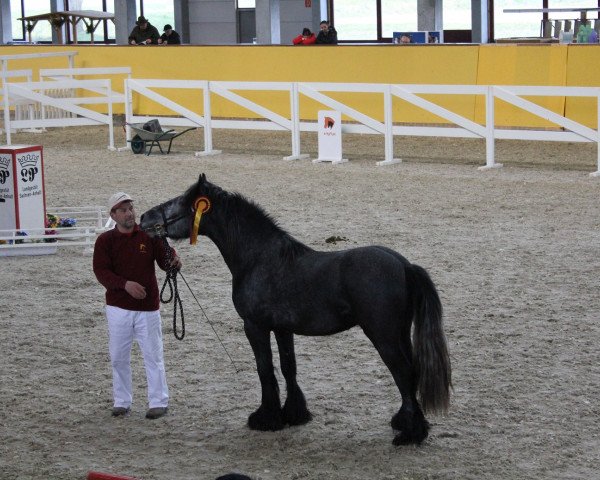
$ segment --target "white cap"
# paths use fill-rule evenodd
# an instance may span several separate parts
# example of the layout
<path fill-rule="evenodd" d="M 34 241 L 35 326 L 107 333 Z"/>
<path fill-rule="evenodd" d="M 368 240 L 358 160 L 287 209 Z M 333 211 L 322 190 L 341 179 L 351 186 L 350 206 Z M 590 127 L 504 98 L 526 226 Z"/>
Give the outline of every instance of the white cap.
<path fill-rule="evenodd" d="M 127 193 L 121 192 L 117 192 L 110 197 L 108 201 L 108 211 L 110 212 L 121 203 L 127 201 L 132 201 L 132 199 Z"/>

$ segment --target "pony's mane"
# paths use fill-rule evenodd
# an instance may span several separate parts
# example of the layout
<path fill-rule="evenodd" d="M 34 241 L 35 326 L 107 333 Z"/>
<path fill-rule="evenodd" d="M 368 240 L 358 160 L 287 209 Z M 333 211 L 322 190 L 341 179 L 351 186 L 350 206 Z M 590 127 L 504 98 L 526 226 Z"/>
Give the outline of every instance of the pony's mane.
<path fill-rule="evenodd" d="M 284 257 L 292 259 L 301 254 L 312 249 L 290 235 L 289 233 L 279 226 L 278 222 L 257 203 L 241 194 L 236 192 L 228 192 L 209 182 L 204 182 L 203 187 L 208 190 L 209 198 L 223 206 L 227 215 L 227 221 L 230 227 L 231 231 L 238 231 L 240 226 L 244 224 L 260 225 L 262 230 L 262 234 L 266 236 L 277 236 L 282 242 L 283 251 L 281 252 Z M 186 194 L 193 194 L 193 187 Z"/>
<path fill-rule="evenodd" d="M 228 198 L 229 206 L 228 210 L 230 214 L 234 212 L 233 218 L 238 222 L 248 219 L 264 226 L 267 234 L 268 232 L 267 228 L 271 229 L 272 234 L 279 236 L 282 241 L 282 248 L 281 253 L 283 257 L 291 260 L 303 253 L 310 250 L 310 248 L 293 237 L 279 225 L 277 221 L 258 204 L 237 192 L 228 194 Z"/>
<path fill-rule="evenodd" d="M 228 193 L 228 202 L 237 216 L 244 216 L 247 218 L 252 218 L 272 226 L 277 231 L 285 235 L 289 235 L 285 230 L 281 228 L 277 221 L 257 203 L 241 194 L 236 192 Z"/>

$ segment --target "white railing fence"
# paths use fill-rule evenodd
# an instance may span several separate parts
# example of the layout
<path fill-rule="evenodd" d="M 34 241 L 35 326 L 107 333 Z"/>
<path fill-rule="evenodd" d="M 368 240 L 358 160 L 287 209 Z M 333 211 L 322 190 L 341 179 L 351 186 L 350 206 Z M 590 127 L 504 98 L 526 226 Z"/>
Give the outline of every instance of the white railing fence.
<path fill-rule="evenodd" d="M 0 55 L 1 70 L 5 72 L 9 70 L 8 66 L 8 62 L 12 60 L 35 59 L 47 58 L 54 57 L 63 57 L 67 58 L 68 64 L 71 69 L 74 65 L 74 56 L 79 53 L 76 51 L 65 51 L 63 52 L 48 52 L 38 53 L 22 54 Z"/>
<path fill-rule="evenodd" d="M 53 215 L 61 219 L 70 218 L 76 220 L 78 226 L 82 227 L 111 228 L 114 226 L 114 222 L 110 217 L 106 208 L 102 206 L 83 206 L 81 207 L 47 207 L 47 215 Z"/>
<path fill-rule="evenodd" d="M 204 151 L 196 151 L 196 156 L 209 155 L 221 153 L 212 149 L 212 133 L 210 92 L 207 81 L 169 80 L 145 80 L 127 79 L 125 85 L 126 142 L 130 142 L 132 136 L 129 124 L 145 122 L 151 117 L 136 115 L 133 111 L 133 96 L 135 92 L 168 108 L 178 116 L 161 117 L 160 122 L 164 125 L 190 127 L 203 127 L 204 133 Z M 151 89 L 170 89 L 170 91 L 182 89 L 196 91 L 197 95 L 192 94 L 187 96 L 186 107 Z M 200 115 L 189 109 L 195 106 L 202 107 L 204 115 Z"/>
<path fill-rule="evenodd" d="M 16 101 L 11 104 L 15 111 L 15 119 L 31 118 L 34 114 L 34 103 L 26 100 L 22 100 L 20 101 Z M 24 79 L 25 82 L 31 82 L 33 79 L 33 74 L 32 70 L 29 69 L 25 70 L 19 70 L 1 71 L 0 76 L 3 85 L 9 79 Z"/>
<path fill-rule="evenodd" d="M 80 79 L 83 77 L 98 76 L 105 77 L 108 75 L 124 75 L 128 78 L 131 78 L 131 67 L 99 67 L 95 68 L 88 67 L 84 68 L 48 69 L 40 69 L 39 72 L 40 81 L 55 81 L 57 86 L 55 89 L 45 91 L 48 96 L 56 98 L 70 98 L 76 96 L 76 92 L 71 89 L 64 89 L 61 83 L 66 80 L 73 80 L 76 76 Z M 74 113 L 54 107 L 47 107 L 43 104 L 36 104 L 37 108 L 34 111 L 34 118 L 53 118 L 76 117 Z M 114 90 L 111 81 L 111 90 L 88 88 L 89 91 L 106 98 L 114 104 L 125 104 L 125 95 Z"/>
<path fill-rule="evenodd" d="M 68 97 L 72 97 L 73 93 L 61 87 L 64 80 L 71 80 L 77 77 L 85 77 L 96 76 L 105 77 L 108 75 L 115 75 L 124 76 L 129 80 L 131 77 L 131 67 L 111 67 L 89 68 L 48 69 L 40 69 L 39 72 L 40 81 L 51 80 L 57 82 L 57 95 L 50 96 Z M 96 89 L 90 88 L 89 91 L 93 92 L 103 97 L 108 97 L 113 104 L 125 104 L 125 94 L 115 91 L 111 83 L 111 92 L 104 89 Z"/>
<path fill-rule="evenodd" d="M 385 144 L 385 158 L 376 165 L 386 165 L 400 162 L 392 156 L 394 136 L 424 136 L 480 138 L 486 141 L 486 163 L 480 169 L 497 168 L 503 166 L 495 162 L 495 139 L 578 142 L 600 142 L 599 130 L 595 130 L 522 97 L 591 97 L 595 105 L 600 125 L 600 88 L 594 87 L 500 86 L 462 85 L 366 84 L 341 83 L 192 81 L 128 79 L 125 87 L 127 123 L 142 122 L 152 117 L 135 115 L 132 107 L 134 94 L 139 94 L 159 103 L 175 112 L 179 116 L 161 117 L 160 122 L 166 125 L 204 127 L 205 150 L 196 154 L 211 154 L 212 150 L 212 128 L 271 130 L 290 131 L 292 154 L 285 159 L 301 159 L 300 131 L 316 132 L 319 128 L 315 121 L 302 121 L 300 113 L 300 94 L 352 119 L 353 123 L 345 122 L 341 132 L 383 135 Z M 540 129 L 498 128 L 495 124 L 495 100 L 500 100 L 555 124 L 556 130 Z M 485 124 L 480 124 L 419 95 L 454 96 L 481 96 L 485 106 Z M 327 95 L 336 92 L 351 94 L 375 93 L 380 95 L 384 116 L 382 121 L 357 110 Z M 448 121 L 450 126 L 409 126 L 410 118 L 394 118 L 393 101 L 395 97 Z M 289 116 L 284 116 L 237 93 L 245 91 L 289 92 Z M 217 95 L 256 114 L 259 119 L 212 119 L 211 114 L 211 94 Z M 183 88 L 199 91 L 185 107 L 152 90 L 157 89 L 174 89 Z M 202 115 L 191 111 L 186 107 L 202 105 Z M 591 176 L 600 176 L 600 149 L 597 158 L 598 169 Z M 131 132 L 127 130 L 127 140 L 131 140 Z"/>
<path fill-rule="evenodd" d="M 46 93 L 57 89 L 57 81 L 48 81 L 17 83 L 4 83 L 3 89 L 4 105 L 4 121 L 7 144 L 11 146 L 11 129 L 21 129 L 91 125 L 107 125 L 109 132 L 109 149 L 114 149 L 113 104 L 117 100 L 113 97 L 110 80 L 67 80 L 60 81 L 61 88 L 66 92 L 72 92 L 71 96 L 57 98 Z M 47 118 L 44 112 L 40 118 L 11 119 L 10 105 L 25 101 L 40 105 L 43 113 L 48 106 L 73 114 L 70 116 L 61 115 L 60 118 Z M 105 104 L 109 114 L 103 114 L 91 109 L 80 106 L 88 104 L 95 105 Z M 92 92 L 94 96 L 84 96 L 86 91 Z M 105 91 L 105 95 L 97 93 Z"/>
<path fill-rule="evenodd" d="M 58 247 L 83 247 L 83 253 L 88 254 L 92 253 L 97 236 L 101 233 L 113 227 L 114 223 L 108 215 L 105 207 L 97 206 L 87 207 L 48 207 L 47 214 L 56 216 L 62 219 L 70 218 L 76 220 L 76 225 L 72 227 L 51 227 L 36 229 L 19 229 L 0 230 L 0 257 L 4 256 L 50 254 L 55 253 Z"/>
<path fill-rule="evenodd" d="M 48 52 L 24 54 L 0 55 L 0 63 L 1 67 L 0 76 L 3 86 L 9 78 L 21 77 L 25 77 L 27 82 L 32 82 L 32 70 L 9 70 L 9 62 L 27 59 L 38 59 L 62 57 L 67 59 L 67 63 L 71 69 L 74 65 L 74 57 L 79 53 L 75 51 L 66 51 L 64 52 Z M 28 118 L 32 118 L 36 117 L 37 103 L 22 99 L 10 105 L 15 111 L 15 119 L 20 120 Z M 37 130 L 29 128 L 28 131 L 37 131 Z"/>

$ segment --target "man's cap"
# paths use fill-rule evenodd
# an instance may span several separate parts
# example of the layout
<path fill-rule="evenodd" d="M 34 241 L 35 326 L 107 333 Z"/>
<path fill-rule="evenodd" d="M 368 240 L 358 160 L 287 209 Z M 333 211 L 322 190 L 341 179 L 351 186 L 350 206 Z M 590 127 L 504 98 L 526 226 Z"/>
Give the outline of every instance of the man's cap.
<path fill-rule="evenodd" d="M 148 20 L 143 16 L 139 16 L 137 21 L 136 24 L 139 25 L 148 23 Z"/>
<path fill-rule="evenodd" d="M 165 24 L 167 25 L 164 25 L 163 31 L 172 30 L 172 26 L 169 24 Z"/>
<path fill-rule="evenodd" d="M 126 201 L 132 201 L 132 199 L 127 193 L 121 192 L 117 192 L 110 197 L 108 201 L 108 211 L 111 212 L 120 204 Z"/>

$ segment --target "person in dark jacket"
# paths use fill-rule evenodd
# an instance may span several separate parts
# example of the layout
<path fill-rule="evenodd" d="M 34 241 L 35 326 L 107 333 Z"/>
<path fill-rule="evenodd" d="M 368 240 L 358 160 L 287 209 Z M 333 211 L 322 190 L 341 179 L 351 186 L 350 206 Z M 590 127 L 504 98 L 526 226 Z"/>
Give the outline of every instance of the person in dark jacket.
<path fill-rule="evenodd" d="M 164 45 L 168 44 L 171 45 L 177 45 L 181 44 L 180 34 L 174 30 L 170 24 L 165 24 L 163 31 L 164 32 L 159 39 L 157 43 Z"/>
<path fill-rule="evenodd" d="M 129 42 L 131 45 L 158 44 L 158 42 L 160 35 L 156 27 L 150 24 L 144 16 L 139 16 L 135 26 L 129 36 Z"/>
<path fill-rule="evenodd" d="M 320 24 L 320 31 L 316 39 L 316 44 L 332 44 L 334 45 L 338 43 L 337 32 L 334 27 L 330 25 L 328 21 L 323 20 Z"/>
<path fill-rule="evenodd" d="M 142 353 L 146 371 L 148 395 L 148 408 L 146 418 L 155 419 L 167 414 L 169 395 L 164 365 L 161 319 L 159 307 L 159 292 L 154 263 L 164 270 L 181 267 L 181 262 L 175 250 L 163 244 L 160 237 L 151 237 L 138 226 L 131 196 L 123 192 L 118 192 L 109 199 L 108 209 L 112 219 L 116 224 L 114 228 L 101 234 L 95 242 L 93 261 L 93 271 L 98 280 L 106 289 L 106 316 L 108 324 L 109 348 L 113 377 L 113 402 L 112 417 L 128 416 L 133 399 L 132 392 L 131 350 L 134 339 L 138 344 Z"/>

